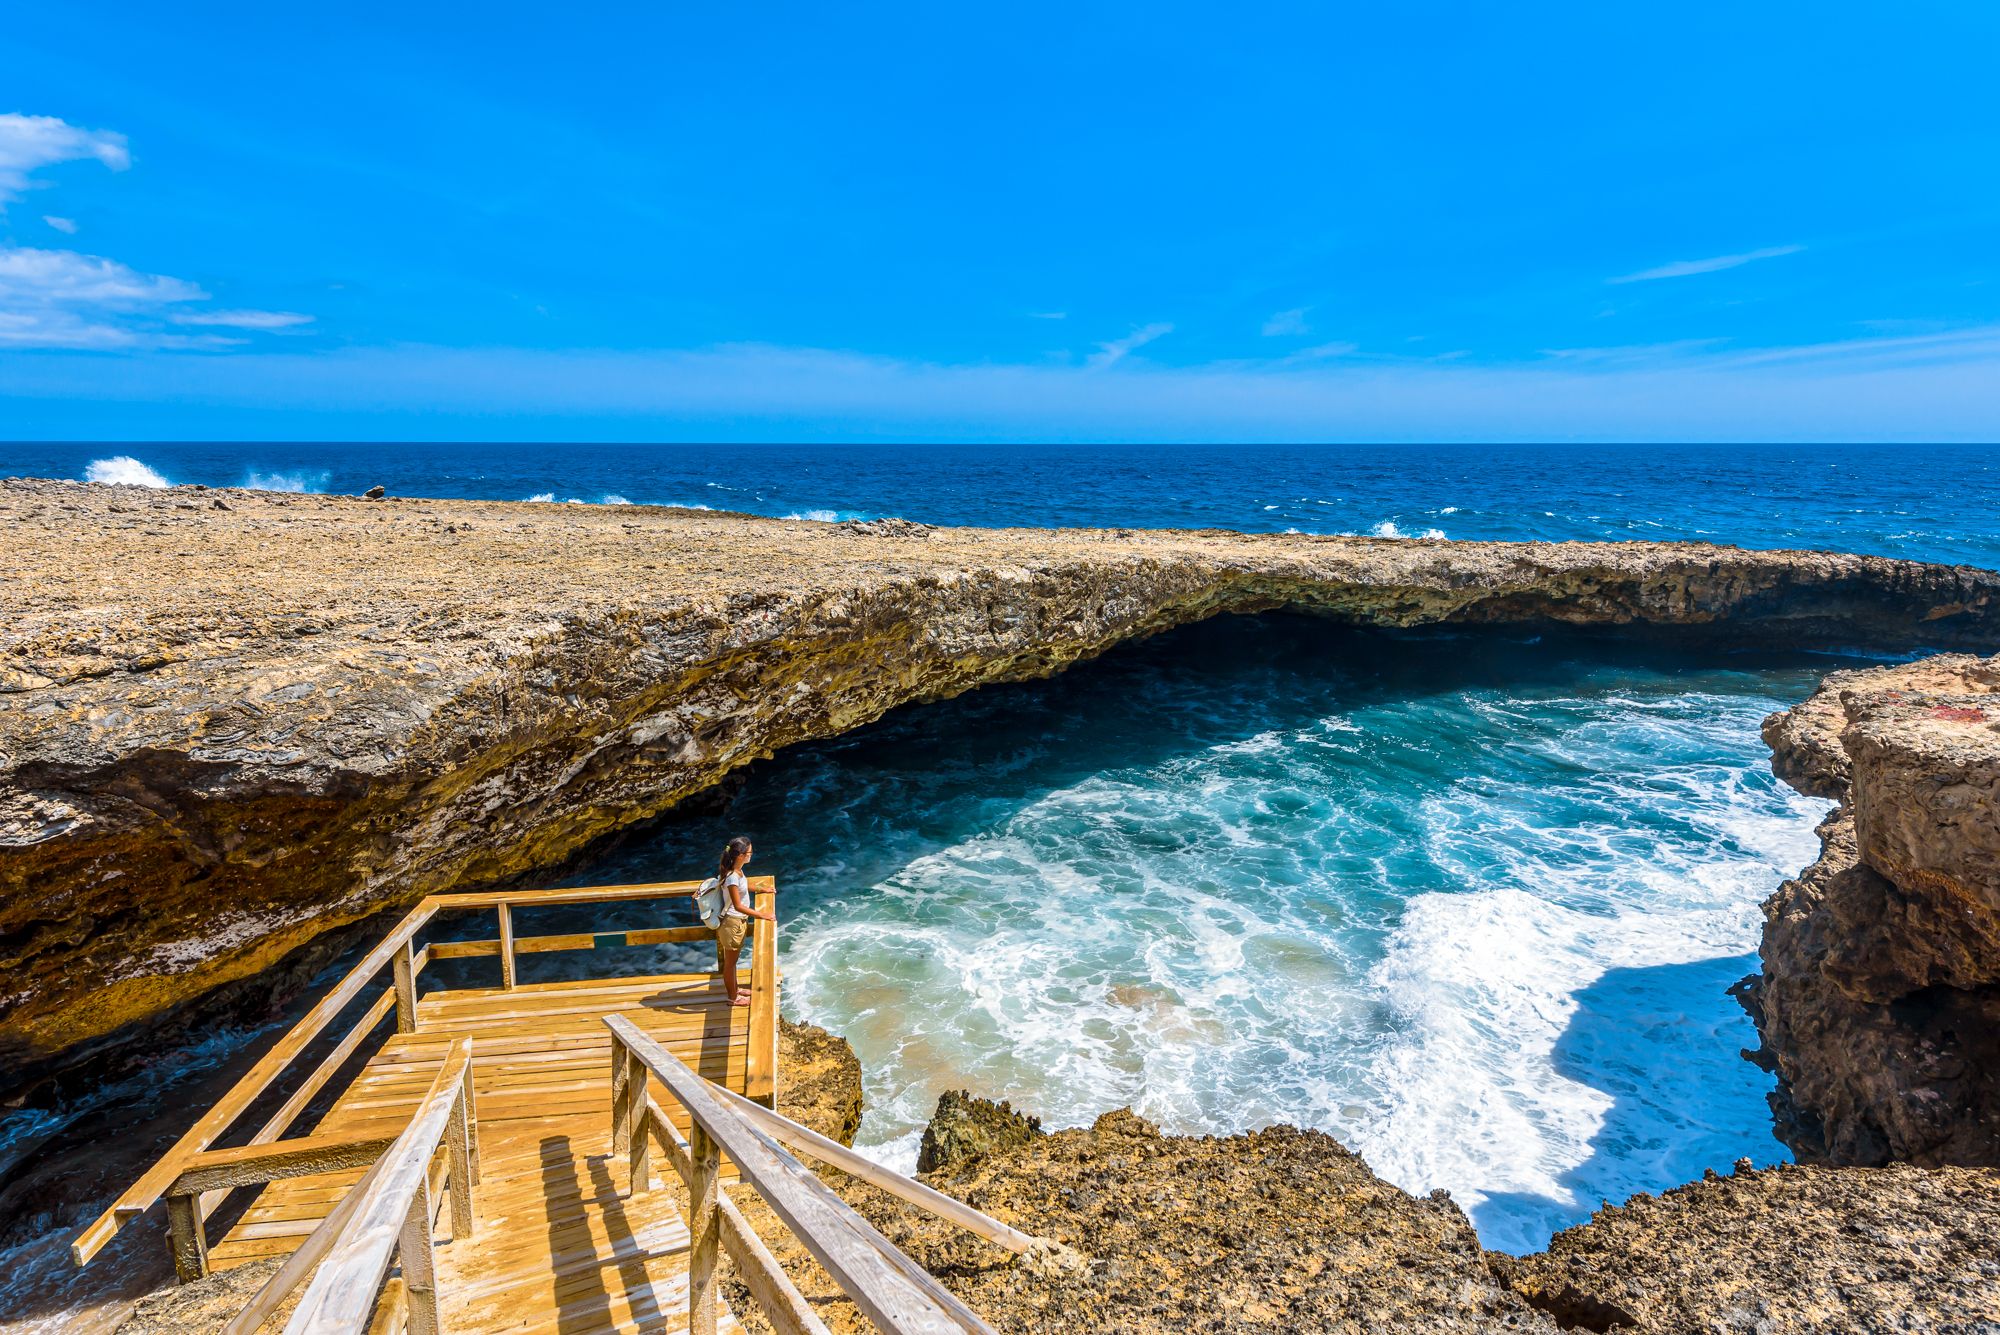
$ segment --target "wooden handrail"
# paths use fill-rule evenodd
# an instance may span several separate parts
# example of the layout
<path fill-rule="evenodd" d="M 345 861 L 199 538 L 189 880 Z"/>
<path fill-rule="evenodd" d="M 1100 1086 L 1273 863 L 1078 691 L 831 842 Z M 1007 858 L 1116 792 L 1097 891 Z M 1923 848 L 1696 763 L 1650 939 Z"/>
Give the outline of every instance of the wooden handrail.
<path fill-rule="evenodd" d="M 727 1193 L 718 1195 L 722 1246 L 738 1267 L 739 1277 L 779 1335 L 830 1335 L 828 1330 Z M 659 1104 L 649 1094 L 644 1102 L 647 1126 L 666 1151 L 670 1163 L 692 1192 L 697 1181 L 690 1149 Z"/>
<path fill-rule="evenodd" d="M 791 1149 L 814 1157 L 1018 1255 L 1052 1244 L 1002 1222 L 957 1199 L 866 1158 L 854 1150 L 755 1103 L 719 1084 L 712 1090 L 766 1134 Z"/>
<path fill-rule="evenodd" d="M 710 1196 L 717 1190 L 716 1161 L 725 1153 L 744 1182 L 750 1184 L 870 1320 L 890 1335 L 993 1335 L 990 1327 L 876 1232 L 809 1170 L 712 1091 L 714 1087 L 623 1016 L 603 1017 L 614 1038 L 614 1063 L 627 1053 L 644 1071 L 624 1081 L 613 1113 L 635 1122 L 644 1107 L 645 1071 L 660 1080 L 688 1113 L 695 1134 L 689 1139 L 695 1179 L 689 1286 L 692 1324 L 694 1330 L 713 1328 L 713 1254 L 720 1241 L 720 1214 Z M 637 1184 L 646 1181 L 640 1170 L 648 1135 L 629 1137 Z"/>
<path fill-rule="evenodd" d="M 776 957 L 777 922 L 773 919 L 752 918 L 749 1024 L 749 1043 L 746 1057 L 745 1096 L 767 1107 L 776 1106 L 777 1016 L 778 1007 Z M 774 913 L 775 895 L 767 878 L 753 880 L 753 908 Z"/>
<path fill-rule="evenodd" d="M 418 932 L 442 911 L 618 902 L 689 895 L 701 886 L 699 880 L 597 887 L 535 889 L 444 894 L 425 897 L 167 1150 L 71 1242 L 73 1263 L 85 1265 L 125 1226 L 158 1203 L 194 1156 L 211 1147 L 376 976 L 403 954 Z M 399 998 L 392 987 L 249 1142 L 256 1145 L 278 1139 Z M 409 951 L 401 1019 L 407 1022 L 414 1005 L 414 980 L 428 958 L 450 958 L 449 951 Z M 209 1192 L 194 1205 L 196 1215 L 204 1218 L 219 1198 Z M 697 940 L 707 935 L 706 929 L 658 929 Z M 769 877 L 754 877 L 751 886 L 763 892 L 773 887 Z M 512 981 L 511 956 L 502 962 L 508 983 Z"/>
<path fill-rule="evenodd" d="M 77 1265 L 85 1264 L 129 1221 L 138 1217 L 161 1198 L 191 1156 L 209 1147 L 346 1005 L 358 995 L 370 980 L 436 912 L 432 898 L 420 903 L 227 1092 L 179 1140 L 72 1242 L 72 1258 Z"/>
<path fill-rule="evenodd" d="M 436 1330 L 436 1294 L 430 1256 L 432 1211 L 428 1168 L 452 1121 L 465 1113 L 464 1085 L 470 1080 L 471 1040 L 454 1041 L 423 1105 L 381 1159 L 381 1167 L 340 1227 L 286 1327 L 286 1335 L 328 1335 L 365 1329 L 393 1260 L 401 1253 L 414 1326 Z M 452 1163 L 450 1173 L 463 1186 L 475 1172 L 469 1163 Z M 472 1221 L 454 1209 L 454 1236 Z"/>

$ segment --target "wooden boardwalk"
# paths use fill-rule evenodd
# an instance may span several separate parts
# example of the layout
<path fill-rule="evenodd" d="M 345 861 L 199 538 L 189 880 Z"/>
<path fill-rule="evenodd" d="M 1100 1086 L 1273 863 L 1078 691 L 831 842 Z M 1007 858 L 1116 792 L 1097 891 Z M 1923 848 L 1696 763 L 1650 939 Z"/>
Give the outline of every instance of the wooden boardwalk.
<path fill-rule="evenodd" d="M 656 1191 L 628 1200 L 614 1182 L 611 1157 L 611 1039 L 601 1017 L 624 1015 L 700 1074 L 743 1091 L 749 1037 L 749 1008 L 728 1006 L 715 975 L 693 974 L 435 993 L 419 999 L 415 1032 L 388 1037 L 314 1131 L 359 1140 L 394 1136 L 409 1122 L 456 1038 L 471 1038 L 476 1117 L 482 1160 L 474 1236 L 453 1244 L 441 1229 L 436 1261 L 446 1329 L 456 1331 L 645 1332 L 686 1330 L 686 1251 L 690 1237 L 673 1192 Z M 297 1248 L 365 1172 L 357 1167 L 269 1183 L 208 1255 L 218 1271 Z"/>
<path fill-rule="evenodd" d="M 827 1335 L 825 1326 L 725 1189 L 755 1192 L 872 1322 L 891 1335 L 992 1335 L 990 1328 L 791 1156 L 799 1149 L 1017 1253 L 1049 1244 L 880 1166 L 778 1114 L 776 916 L 754 920 L 743 1007 L 729 1005 L 717 974 L 702 972 L 521 985 L 519 955 L 711 941 L 712 931 L 691 925 L 517 937 L 515 911 L 646 901 L 685 905 L 695 882 L 437 896 L 423 900 L 73 1242 L 73 1258 L 84 1265 L 117 1233 L 163 1201 L 176 1271 L 183 1280 L 282 1257 L 273 1274 L 224 1328 L 225 1335 L 371 1335 L 509 1332 L 732 1332 L 742 1329 L 717 1292 L 718 1260 L 726 1255 L 777 1335 Z M 430 962 L 494 957 L 501 986 L 420 992 L 418 981 Z M 439 917 L 491 912 L 497 937 L 417 940 Z M 285 1080 L 291 1093 L 253 1132 L 243 1119 Z M 776 888 L 764 877 L 750 880 L 759 911 L 771 912 Z M 317 1065 L 299 1081 L 287 1079 L 317 1051 Z M 337 1042 L 329 1026 L 360 1009 Z"/>

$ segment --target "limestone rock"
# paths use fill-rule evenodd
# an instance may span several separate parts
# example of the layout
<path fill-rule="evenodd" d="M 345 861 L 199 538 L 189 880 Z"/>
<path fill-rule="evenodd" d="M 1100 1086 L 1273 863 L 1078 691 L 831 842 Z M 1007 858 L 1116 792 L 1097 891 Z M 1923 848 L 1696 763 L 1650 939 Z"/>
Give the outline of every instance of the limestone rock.
<path fill-rule="evenodd" d="M 1751 1172 L 1744 1163 L 1730 1176 L 1717 1175 L 1654 1197 L 1642 1194 L 1556 1236 L 1546 1252 L 1503 1266 L 1517 1290 L 1573 1327 L 1651 1335 L 1736 1332 L 1752 1335 L 1867 1335 L 1888 1331 L 1985 1333 L 2000 1330 L 2000 1261 L 1990 1244 L 2000 1227 L 2000 1171 L 1959 1169 L 1783 1167 Z"/>
<path fill-rule="evenodd" d="M 1008 1102 L 993 1103 L 962 1090 L 945 1092 L 922 1135 L 917 1166 L 919 1173 L 951 1173 L 991 1154 L 1025 1146 L 1042 1134 L 1040 1119 L 1015 1111 Z"/>
<path fill-rule="evenodd" d="M 2000 660 L 1945 656 L 1908 665 L 1833 675 L 1810 701 L 1766 722 L 1777 771 L 1802 788 L 1845 799 L 1821 829 L 1822 857 L 1767 901 L 1761 973 L 1744 991 L 1763 1038 L 1759 1059 L 1779 1074 L 1779 1132 L 1802 1158 L 1839 1163 L 2000 1164 Z"/>
<path fill-rule="evenodd" d="M 996 682 L 1045 676 L 1124 641 L 1218 614 L 1295 608 L 1362 625 L 1571 625 L 1765 642 L 1985 647 L 2000 641 L 2000 575 L 1872 558 L 1666 544 L 1511 544 L 1197 532 L 869 529 L 647 507 L 387 500 L 223 490 L 229 511 L 194 505 L 183 492 L 14 479 L 0 483 L 9 577 L 0 587 L 0 1095 L 108 1046 L 140 1040 L 191 999 L 263 973 L 319 935 L 434 892 L 519 880 L 679 803 L 778 748 L 851 730 L 891 709 Z"/>

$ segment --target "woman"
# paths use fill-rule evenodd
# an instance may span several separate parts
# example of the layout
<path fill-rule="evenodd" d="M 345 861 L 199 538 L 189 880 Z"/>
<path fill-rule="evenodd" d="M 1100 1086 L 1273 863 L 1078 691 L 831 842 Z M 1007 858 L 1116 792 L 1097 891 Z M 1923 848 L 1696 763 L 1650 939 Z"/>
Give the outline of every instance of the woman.
<path fill-rule="evenodd" d="M 756 918 L 776 922 L 775 913 L 755 909 L 744 871 L 754 852 L 752 841 L 739 835 L 728 842 L 721 856 L 717 875 L 721 900 L 721 915 L 716 931 L 717 957 L 729 1003 L 733 1006 L 749 1006 L 748 990 L 740 987 L 737 972 L 738 955 L 747 936 L 749 919 Z"/>

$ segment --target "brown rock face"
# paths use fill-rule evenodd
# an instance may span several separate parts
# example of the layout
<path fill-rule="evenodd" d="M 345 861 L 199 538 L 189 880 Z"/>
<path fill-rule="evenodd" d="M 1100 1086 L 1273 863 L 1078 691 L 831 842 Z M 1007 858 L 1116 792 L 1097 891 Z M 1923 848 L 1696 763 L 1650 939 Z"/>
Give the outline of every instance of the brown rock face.
<path fill-rule="evenodd" d="M 1009 1103 L 984 1100 L 962 1090 L 945 1092 L 921 1139 L 917 1169 L 920 1174 L 949 1173 L 996 1152 L 1027 1146 L 1042 1135 L 1040 1119 L 1015 1111 Z"/>
<path fill-rule="evenodd" d="M 1986 647 L 2000 642 L 2000 575 L 1870 558 L 1650 544 L 1492 544 L 1191 532 L 944 530 L 911 524 L 827 525 L 649 508 L 295 497 L 247 492 L 207 493 L 12 480 L 0 484 L 7 578 L 0 587 L 0 1085 L 15 1088 L 96 1048 L 143 1034 L 171 1009 L 224 983 L 257 975 L 322 932 L 430 893 L 518 878 L 559 862 L 605 834 L 653 817 L 776 748 L 853 729 L 900 705 L 1056 671 L 1123 641 L 1217 614 L 1291 607 L 1370 625 L 1601 625 L 1781 642 Z"/>
<path fill-rule="evenodd" d="M 1767 902 L 1762 974 L 1745 989 L 1764 1043 L 1760 1058 L 1778 1072 L 1780 1133 L 1803 1158 L 1839 1163 L 2000 1164 L 2000 659 L 1944 656 L 1909 665 L 1833 675 L 1809 702 L 1766 721 L 1777 772 L 1804 790 L 1843 798 L 1843 806 L 1821 827 L 1822 857 Z"/>
<path fill-rule="evenodd" d="M 2000 1171 L 1959 1169 L 1783 1167 L 1751 1172 L 1745 1163 L 1732 1176 L 1717 1176 L 1655 1196 L 1640 1195 L 1554 1237 L 1547 1251 L 1506 1267 L 1519 1290 L 1575 1326 L 1647 1333 L 1742 1332 L 1760 1335 L 1868 1335 L 1888 1331 L 1985 1332 L 2000 1330 L 2000 1264 L 1989 1242 L 2000 1227 Z"/>
<path fill-rule="evenodd" d="M 925 1178 L 983 1211 L 1075 1249 L 1090 1261 L 1077 1271 L 1031 1274 L 1002 1251 L 876 1193 L 848 1188 L 845 1193 L 879 1228 L 1006 1335 L 1068 1335 L 1079 1330 L 1141 1335 L 1293 1331 L 1346 1335 L 1402 1328 L 1449 1335 L 1506 1331 L 1557 1332 L 1560 1327 L 1493 1276 L 1469 1221 L 1447 1197 L 1415 1198 L 1379 1180 L 1359 1158 L 1322 1133 L 1283 1127 L 1222 1138 L 1167 1136 L 1127 1110 L 1104 1114 L 1091 1128 L 1033 1135 Z M 987 1121 L 1012 1127 L 1020 1117 L 987 1103 Z M 966 1106 L 945 1110 L 963 1122 Z"/>

